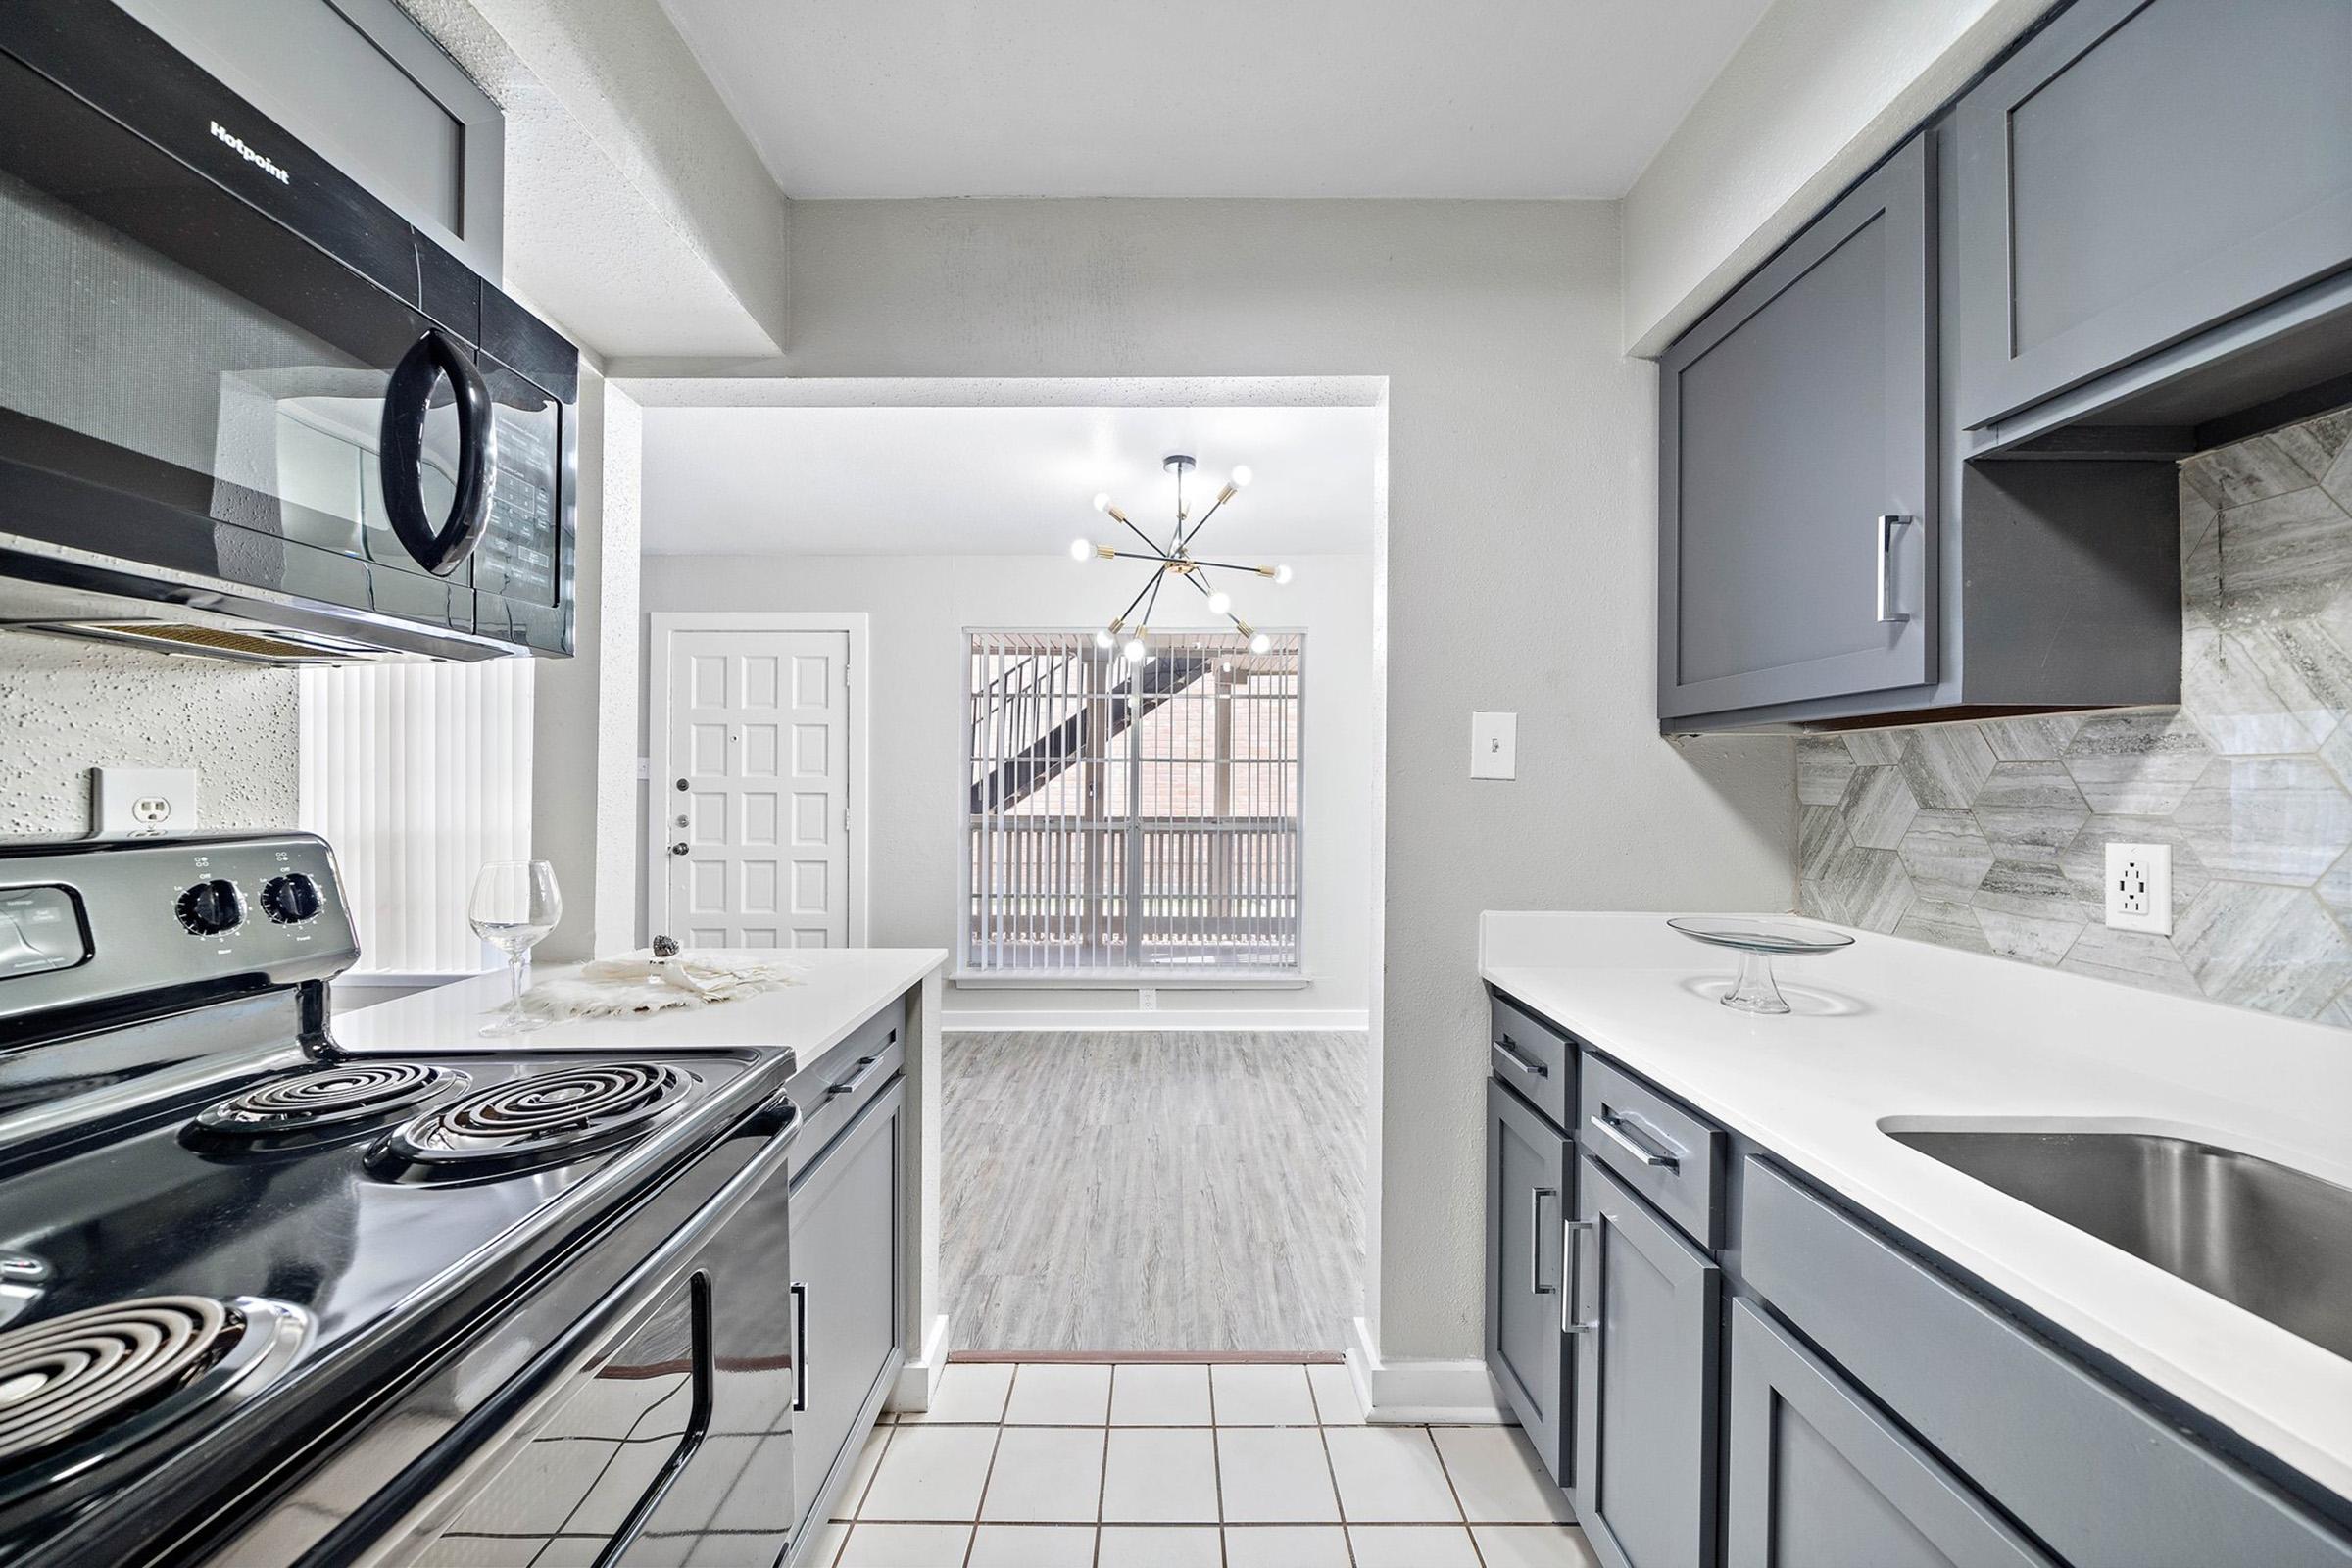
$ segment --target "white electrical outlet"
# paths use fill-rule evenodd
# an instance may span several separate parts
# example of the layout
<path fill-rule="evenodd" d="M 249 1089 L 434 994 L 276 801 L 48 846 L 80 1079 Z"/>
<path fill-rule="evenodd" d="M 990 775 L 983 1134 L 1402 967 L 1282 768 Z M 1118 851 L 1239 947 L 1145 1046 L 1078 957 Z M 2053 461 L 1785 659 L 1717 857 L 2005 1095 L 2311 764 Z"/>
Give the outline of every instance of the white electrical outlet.
<path fill-rule="evenodd" d="M 192 831 L 198 824 L 196 769 L 115 766 L 91 768 L 93 837 L 150 836 Z"/>
<path fill-rule="evenodd" d="M 2173 928 L 2170 849 L 2169 845 L 2111 842 L 2105 846 L 2105 924 L 2112 928 L 2171 935 Z"/>
<path fill-rule="evenodd" d="M 1475 779 L 1512 780 L 1515 776 L 1516 712 L 1474 711 L 1472 715 L 1470 776 Z"/>
<path fill-rule="evenodd" d="M 1138 990 L 1138 1010 L 1158 1010 L 1158 994 L 1156 988 L 1143 987 Z"/>

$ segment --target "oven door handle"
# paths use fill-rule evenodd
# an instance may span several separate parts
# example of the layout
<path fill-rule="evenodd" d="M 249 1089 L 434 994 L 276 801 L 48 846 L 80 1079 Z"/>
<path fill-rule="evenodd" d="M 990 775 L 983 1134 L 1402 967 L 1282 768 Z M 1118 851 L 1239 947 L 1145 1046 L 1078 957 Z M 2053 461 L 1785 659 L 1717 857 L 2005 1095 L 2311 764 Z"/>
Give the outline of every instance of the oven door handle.
<path fill-rule="evenodd" d="M 716 1372 L 711 1280 L 708 1273 L 698 1271 L 689 1278 L 689 1314 L 692 1336 L 692 1398 L 687 1423 L 676 1447 L 595 1560 L 591 1568 L 612 1568 L 633 1547 L 646 1525 L 708 1437 L 714 1405 Z"/>
<path fill-rule="evenodd" d="M 807 1410 L 807 1326 L 808 1291 L 805 1282 L 794 1281 L 789 1287 L 793 1315 L 794 1396 L 791 1408 L 796 1414 Z"/>
<path fill-rule="evenodd" d="M 438 328 L 428 328 L 405 353 L 392 373 L 383 402 L 380 432 L 382 495 L 395 536 L 418 564 L 435 576 L 449 576 L 467 558 L 487 529 L 494 469 L 492 402 L 486 384 L 464 347 Z M 454 500 L 446 519 L 429 518 L 423 501 L 424 428 L 434 389 L 444 378 L 452 389 L 459 421 L 460 439 Z"/>

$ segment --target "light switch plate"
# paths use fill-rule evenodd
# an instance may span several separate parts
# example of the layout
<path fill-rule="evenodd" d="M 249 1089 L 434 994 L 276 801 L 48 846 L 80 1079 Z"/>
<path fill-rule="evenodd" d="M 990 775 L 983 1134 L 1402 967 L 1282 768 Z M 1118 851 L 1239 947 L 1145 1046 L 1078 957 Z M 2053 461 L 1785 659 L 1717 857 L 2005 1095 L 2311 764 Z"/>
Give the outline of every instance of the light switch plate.
<path fill-rule="evenodd" d="M 2170 845 L 2110 842 L 2105 847 L 2105 924 L 2111 928 L 2170 935 L 2173 929 Z"/>
<path fill-rule="evenodd" d="M 93 837 L 150 836 L 193 831 L 198 825 L 196 769 L 115 766 L 101 766 L 90 769 Z"/>
<path fill-rule="evenodd" d="M 1474 711 L 1472 715 L 1470 776 L 1475 779 L 1515 780 L 1516 712 Z"/>

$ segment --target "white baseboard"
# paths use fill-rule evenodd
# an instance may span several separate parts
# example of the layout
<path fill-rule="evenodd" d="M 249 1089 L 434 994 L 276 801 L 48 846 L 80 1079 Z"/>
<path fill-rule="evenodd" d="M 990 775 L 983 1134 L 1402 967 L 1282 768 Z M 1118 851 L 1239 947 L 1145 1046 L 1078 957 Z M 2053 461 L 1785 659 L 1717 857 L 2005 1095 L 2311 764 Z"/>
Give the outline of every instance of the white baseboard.
<path fill-rule="evenodd" d="M 1370 1023 L 1364 1009 L 1288 1009 L 1273 1007 L 1219 1009 L 1137 1009 L 1131 1006 L 1113 1009 L 942 1009 L 941 1030 L 953 1032 L 1005 1032 L 1367 1031 Z"/>
<path fill-rule="evenodd" d="M 1346 1361 L 1358 1397 L 1370 1421 L 1377 1424 L 1504 1424 L 1513 1421 L 1483 1360 L 1384 1359 L 1373 1342 L 1367 1322 L 1361 1317 L 1351 1320 Z"/>
<path fill-rule="evenodd" d="M 924 1336 L 920 1354 L 903 1362 L 887 1406 L 893 1411 L 922 1411 L 930 1408 L 933 1392 L 947 1363 L 950 1317 L 942 1313 L 933 1319 Z"/>

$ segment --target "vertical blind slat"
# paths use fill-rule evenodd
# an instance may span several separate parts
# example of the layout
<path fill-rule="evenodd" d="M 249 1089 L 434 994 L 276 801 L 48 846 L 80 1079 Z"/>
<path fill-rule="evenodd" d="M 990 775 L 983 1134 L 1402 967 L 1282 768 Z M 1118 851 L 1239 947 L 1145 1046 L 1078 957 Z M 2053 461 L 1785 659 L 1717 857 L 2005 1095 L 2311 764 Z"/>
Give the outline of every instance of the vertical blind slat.
<path fill-rule="evenodd" d="M 363 950 L 359 971 L 376 973 L 469 973 L 491 966 L 465 917 L 473 873 L 487 860 L 528 858 L 534 665 L 527 658 L 464 664 L 387 664 L 305 668 L 299 683 L 299 824 L 332 843 Z"/>

